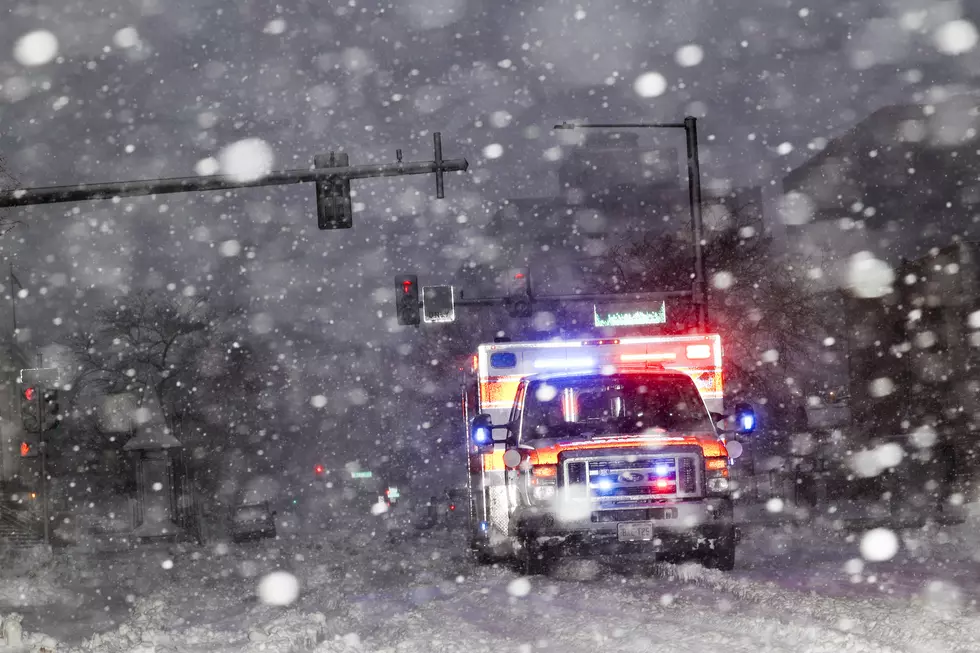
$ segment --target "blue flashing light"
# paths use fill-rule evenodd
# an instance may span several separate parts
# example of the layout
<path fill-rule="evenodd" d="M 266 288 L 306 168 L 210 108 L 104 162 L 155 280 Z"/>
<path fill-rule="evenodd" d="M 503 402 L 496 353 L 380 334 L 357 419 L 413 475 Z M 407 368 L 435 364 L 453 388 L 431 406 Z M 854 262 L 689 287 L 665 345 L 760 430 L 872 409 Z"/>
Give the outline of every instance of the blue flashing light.
<path fill-rule="evenodd" d="M 755 415 L 748 413 L 740 416 L 739 419 L 740 426 L 743 431 L 748 432 L 752 431 L 755 426 Z"/>
<path fill-rule="evenodd" d="M 669 466 L 665 464 L 660 464 L 655 467 L 655 474 L 660 477 L 668 476 L 670 472 Z"/>
<path fill-rule="evenodd" d="M 610 491 L 613 487 L 613 481 L 607 478 L 601 478 L 596 484 L 596 488 L 602 491 Z"/>
<path fill-rule="evenodd" d="M 480 531 L 483 532 L 487 532 L 489 529 L 489 523 L 486 521 L 481 521 L 479 524 Z"/>
<path fill-rule="evenodd" d="M 491 442 L 491 434 L 488 428 L 483 427 L 479 427 L 473 430 L 473 439 L 476 444 L 481 445 L 487 444 Z"/>

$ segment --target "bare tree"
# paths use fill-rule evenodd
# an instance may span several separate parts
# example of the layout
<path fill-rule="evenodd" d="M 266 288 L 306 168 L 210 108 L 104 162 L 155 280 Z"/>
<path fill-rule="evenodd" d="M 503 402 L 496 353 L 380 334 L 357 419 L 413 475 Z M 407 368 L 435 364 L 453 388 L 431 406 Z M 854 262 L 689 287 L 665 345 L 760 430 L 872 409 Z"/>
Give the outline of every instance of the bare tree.
<path fill-rule="evenodd" d="M 0 155 L 0 191 L 16 187 L 20 185 L 19 181 L 10 173 L 4 158 Z M 7 216 L 5 211 L 0 211 L 0 238 L 21 223 Z"/>
<path fill-rule="evenodd" d="M 77 359 L 76 376 L 72 384 L 75 396 L 92 390 L 105 394 L 131 393 L 141 404 L 151 396 L 158 401 L 168 427 L 174 431 L 186 414 L 195 383 L 200 377 L 198 354 L 205 349 L 221 321 L 228 317 L 218 315 L 208 307 L 205 298 L 185 298 L 148 291 L 140 291 L 114 301 L 113 306 L 98 311 L 94 330 L 74 333 L 67 342 Z"/>
<path fill-rule="evenodd" d="M 730 206 L 728 212 L 709 234 L 704 250 L 705 266 L 711 289 L 709 296 L 709 313 L 712 329 L 722 333 L 726 355 L 726 376 L 733 391 L 746 395 L 785 396 L 788 376 L 798 376 L 816 364 L 813 334 L 824 318 L 819 301 L 808 289 L 803 266 L 784 264 L 774 251 L 772 234 L 766 231 L 761 214 L 750 204 Z M 612 250 L 593 266 L 595 285 L 598 290 L 620 292 L 644 292 L 691 289 L 693 271 L 691 242 L 671 235 L 649 236 Z"/>

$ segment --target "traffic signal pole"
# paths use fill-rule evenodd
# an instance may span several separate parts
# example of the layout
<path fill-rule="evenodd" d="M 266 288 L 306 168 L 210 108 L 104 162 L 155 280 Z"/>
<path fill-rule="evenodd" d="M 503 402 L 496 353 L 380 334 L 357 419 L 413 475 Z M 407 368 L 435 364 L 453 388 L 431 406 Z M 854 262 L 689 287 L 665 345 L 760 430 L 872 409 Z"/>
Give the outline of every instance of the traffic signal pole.
<path fill-rule="evenodd" d="M 444 172 L 467 171 L 469 165 L 466 159 L 443 159 L 441 136 L 438 132 L 433 134 L 434 148 L 434 159 L 429 161 L 402 162 L 399 155 L 397 163 L 318 168 L 272 171 L 258 179 L 241 181 L 222 175 L 188 177 L 16 189 L 0 193 L 0 208 L 129 197 L 202 191 L 215 191 L 306 183 L 334 183 L 344 180 L 428 174 L 435 174 L 437 197 L 444 198 Z"/>
<path fill-rule="evenodd" d="M 45 547 L 50 546 L 50 524 L 48 492 L 47 461 L 47 451 L 42 403 L 42 398 L 45 393 L 43 387 L 35 387 L 37 410 L 37 420 L 40 463 L 41 485 L 40 491 L 42 506 L 43 535 Z M 37 369 L 43 368 L 42 354 L 38 353 L 37 358 Z"/>
<path fill-rule="evenodd" d="M 708 316 L 707 304 L 708 290 L 703 254 L 703 230 L 702 201 L 698 138 L 697 133 L 697 119 L 688 115 L 682 123 L 631 123 L 617 124 L 575 123 L 565 122 L 554 126 L 554 129 L 568 130 L 583 129 L 683 129 L 685 134 L 691 226 L 693 242 L 694 290 L 690 293 L 697 308 L 698 324 L 702 332 L 707 332 Z"/>

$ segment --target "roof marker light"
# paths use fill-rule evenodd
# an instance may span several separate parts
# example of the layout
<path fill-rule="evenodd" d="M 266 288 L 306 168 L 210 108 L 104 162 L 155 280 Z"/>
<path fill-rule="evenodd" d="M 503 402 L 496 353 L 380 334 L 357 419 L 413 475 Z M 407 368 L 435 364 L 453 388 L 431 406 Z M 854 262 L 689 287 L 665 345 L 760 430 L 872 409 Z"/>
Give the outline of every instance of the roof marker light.
<path fill-rule="evenodd" d="M 692 360 L 701 359 L 707 359 L 711 357 L 712 353 L 711 345 L 707 344 L 699 344 L 695 345 L 691 345 L 687 346 L 686 351 L 687 358 Z"/>

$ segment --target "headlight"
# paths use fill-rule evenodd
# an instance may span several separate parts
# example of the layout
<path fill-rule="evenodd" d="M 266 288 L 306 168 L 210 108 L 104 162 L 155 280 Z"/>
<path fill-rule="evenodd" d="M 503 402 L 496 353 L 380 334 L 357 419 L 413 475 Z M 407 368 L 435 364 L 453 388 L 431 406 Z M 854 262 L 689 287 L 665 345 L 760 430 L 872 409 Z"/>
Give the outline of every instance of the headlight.
<path fill-rule="evenodd" d="M 705 459 L 705 467 L 706 487 L 709 494 L 725 494 L 729 492 L 730 486 L 728 464 L 728 459 L 724 457 L 711 457 Z"/>

